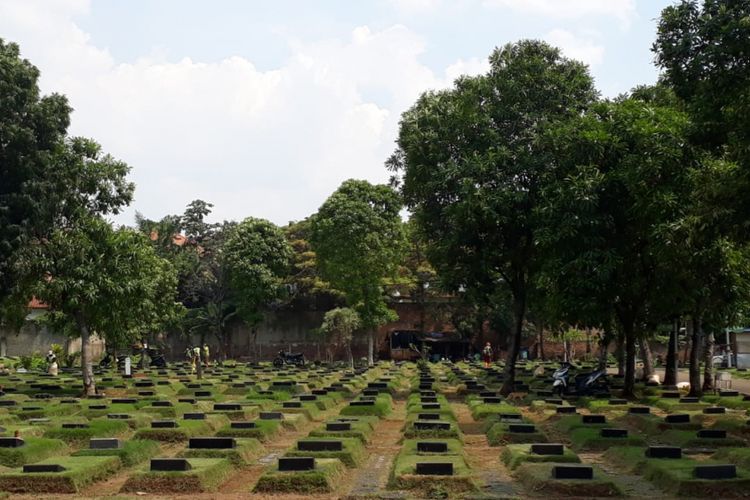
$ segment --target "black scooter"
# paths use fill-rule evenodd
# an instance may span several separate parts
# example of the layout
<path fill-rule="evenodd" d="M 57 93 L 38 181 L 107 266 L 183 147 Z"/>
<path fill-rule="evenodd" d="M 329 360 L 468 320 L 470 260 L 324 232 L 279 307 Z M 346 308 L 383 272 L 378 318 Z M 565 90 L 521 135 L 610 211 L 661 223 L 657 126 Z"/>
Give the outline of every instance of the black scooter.
<path fill-rule="evenodd" d="M 569 381 L 571 365 L 566 362 L 557 370 L 552 374 L 553 382 L 553 391 L 560 396 L 568 395 L 585 396 L 595 396 L 599 394 L 605 394 L 609 393 L 609 387 L 607 378 L 606 369 L 596 370 L 592 372 L 576 374 L 573 379 L 572 387 Z"/>
<path fill-rule="evenodd" d="M 277 356 L 273 361 L 273 366 L 277 367 L 281 367 L 285 365 L 293 365 L 301 367 L 305 365 L 304 353 L 295 353 L 280 351 Z"/>

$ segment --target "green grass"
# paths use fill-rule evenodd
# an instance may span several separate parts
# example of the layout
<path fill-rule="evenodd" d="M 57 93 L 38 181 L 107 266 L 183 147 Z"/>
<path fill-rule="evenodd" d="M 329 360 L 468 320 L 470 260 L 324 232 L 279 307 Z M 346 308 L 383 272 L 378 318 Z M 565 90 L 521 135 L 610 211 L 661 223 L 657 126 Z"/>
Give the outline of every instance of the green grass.
<path fill-rule="evenodd" d="M 0 473 L 0 490 L 12 493 L 50 493 L 54 494 L 67 493 L 78 493 L 84 487 L 92 483 L 110 476 L 121 467 L 121 461 L 116 457 L 58 457 L 45 460 L 39 463 L 60 464 L 68 470 L 58 473 L 24 473 L 19 469 L 12 469 Z"/>
<path fill-rule="evenodd" d="M 270 441 L 279 434 L 281 427 L 280 421 L 276 420 L 255 420 L 255 427 L 250 429 L 237 429 L 231 428 L 231 424 L 221 428 L 215 435 L 221 437 L 253 438 L 263 443 Z"/>
<path fill-rule="evenodd" d="M 573 430 L 569 437 L 574 449 L 578 450 L 597 451 L 605 450 L 614 446 L 645 446 L 646 442 L 642 436 L 634 435 L 631 431 L 628 436 L 623 438 L 613 438 L 601 437 L 600 433 L 601 429 L 596 429 L 578 428 Z"/>
<path fill-rule="evenodd" d="M 359 439 L 364 444 L 368 444 L 370 441 L 373 434 L 373 428 L 370 422 L 364 419 L 374 418 L 378 417 L 359 417 L 360 420 L 348 423 L 350 423 L 351 430 L 345 431 L 328 431 L 324 425 L 311 431 L 309 436 L 314 437 L 350 437 Z"/>
<path fill-rule="evenodd" d="M 602 428 L 613 427 L 613 421 L 609 418 L 606 419 L 606 423 L 602 424 L 584 424 L 582 421 L 582 415 L 565 415 L 556 420 L 553 425 L 555 429 L 565 434 L 568 434 L 578 428 L 591 428 L 600 429 Z"/>
<path fill-rule="evenodd" d="M 539 463 L 544 462 L 567 463 L 580 463 L 579 457 L 571 450 L 566 447 L 563 450 L 563 455 L 540 455 L 531 452 L 531 444 L 509 444 L 503 448 L 501 455 L 501 459 L 506 466 L 513 470 L 525 463 Z"/>
<path fill-rule="evenodd" d="M 146 464 L 142 469 L 131 475 L 122 487 L 121 492 L 126 492 L 171 493 L 195 493 L 216 491 L 232 472 L 234 468 L 228 460 L 212 458 L 193 458 L 189 459 L 192 469 L 188 471 L 170 472 L 153 472 L 149 470 L 150 464 Z"/>
<path fill-rule="evenodd" d="M 88 440 L 94 437 L 116 437 L 123 436 L 131 430 L 126 421 L 108 420 L 96 420 L 88 422 L 89 428 L 69 429 L 60 427 L 48 429 L 44 434 L 44 438 L 56 439 L 60 439 L 73 445 L 80 446 L 88 443 Z"/>
<path fill-rule="evenodd" d="M 340 415 L 345 416 L 373 416 L 384 417 L 390 414 L 392 410 L 392 399 L 390 395 L 381 393 L 376 398 L 374 406 L 346 406 L 341 410 Z"/>
<path fill-rule="evenodd" d="M 519 408 L 514 406 L 502 403 L 500 404 L 485 404 L 481 402 L 475 405 L 469 407 L 473 418 L 478 421 L 502 414 L 520 414 L 521 412 Z"/>
<path fill-rule="evenodd" d="M 37 462 L 46 458 L 58 455 L 64 455 L 67 447 L 66 443 L 58 439 L 51 439 L 32 437 L 24 438 L 25 443 L 23 446 L 15 448 L 0 448 L 0 465 L 8 467 L 19 467 L 26 464 Z"/>
<path fill-rule="evenodd" d="M 694 431 L 668 430 L 658 437 L 664 443 L 685 448 L 705 448 L 710 449 L 724 447 L 742 447 L 746 445 L 744 441 L 730 436 L 724 439 L 702 438 L 697 437 L 697 433 Z"/>
<path fill-rule="evenodd" d="M 547 438 L 545 434 L 540 431 L 537 426 L 536 432 L 530 433 L 517 433 L 509 431 L 509 423 L 498 422 L 492 425 L 487 432 L 487 439 L 490 446 L 499 446 L 512 443 L 518 444 L 525 443 L 542 443 L 547 442 Z"/>
<path fill-rule="evenodd" d="M 293 493 L 304 494 L 327 493 L 333 492 L 339 480 L 343 478 L 346 468 L 338 459 L 315 459 L 315 470 L 309 471 L 279 472 L 276 463 L 261 476 L 253 491 L 257 493 Z"/>
<path fill-rule="evenodd" d="M 324 451 L 314 452 L 297 450 L 296 446 L 290 450 L 286 452 L 284 456 L 291 457 L 337 458 L 346 466 L 352 468 L 361 466 L 366 457 L 366 451 L 361 441 L 355 438 L 306 438 L 298 441 L 341 441 L 343 444 L 343 451 Z"/>
<path fill-rule="evenodd" d="M 712 455 L 712 459 L 722 462 L 732 463 L 738 466 L 746 469 L 750 469 L 750 448 L 723 448 L 718 450 Z"/>
<path fill-rule="evenodd" d="M 463 493 L 475 491 L 477 487 L 471 476 L 471 471 L 462 455 L 435 455 L 423 456 L 401 452 L 395 459 L 389 480 L 388 487 L 396 490 L 406 489 L 428 498 L 435 497 L 439 495 L 448 495 L 448 498 Z M 450 476 L 416 475 L 416 464 L 421 462 L 442 463 L 452 463 L 454 474 Z"/>
<path fill-rule="evenodd" d="M 750 487 L 750 471 L 737 467 L 737 478 L 725 480 L 708 480 L 695 478 L 693 471 L 697 464 L 706 465 L 722 463 L 713 461 L 699 462 L 687 459 L 667 460 L 655 461 L 649 460 L 642 472 L 643 476 L 663 490 L 677 496 L 709 498 L 708 497 L 722 498 L 745 497 Z"/>
<path fill-rule="evenodd" d="M 240 438 L 236 440 L 236 447 L 229 449 L 186 449 L 180 452 L 177 456 L 187 458 L 219 458 L 227 460 L 237 467 L 245 465 L 249 463 L 259 456 L 260 456 L 264 449 L 260 442 L 256 439 L 252 438 Z"/>
<path fill-rule="evenodd" d="M 185 441 L 191 437 L 202 435 L 208 435 L 211 431 L 211 427 L 206 420 L 177 420 L 178 428 L 156 428 L 140 429 L 134 434 L 134 439 L 141 439 L 165 442 L 176 442 Z"/>
<path fill-rule="evenodd" d="M 117 449 L 86 449 L 80 450 L 72 454 L 72 456 L 95 456 L 99 457 L 106 456 L 117 456 L 122 462 L 124 466 L 130 467 L 138 464 L 157 455 L 160 450 L 160 446 L 158 442 L 149 440 L 130 440 L 123 443 L 122 447 Z"/>
<path fill-rule="evenodd" d="M 555 463 L 526 463 L 516 469 L 515 474 L 519 480 L 528 490 L 533 491 L 537 494 L 542 494 L 554 497 L 598 497 L 619 496 L 623 493 L 616 482 L 604 474 L 598 467 L 594 466 L 594 478 L 590 480 L 561 480 L 552 478 L 552 469 Z"/>

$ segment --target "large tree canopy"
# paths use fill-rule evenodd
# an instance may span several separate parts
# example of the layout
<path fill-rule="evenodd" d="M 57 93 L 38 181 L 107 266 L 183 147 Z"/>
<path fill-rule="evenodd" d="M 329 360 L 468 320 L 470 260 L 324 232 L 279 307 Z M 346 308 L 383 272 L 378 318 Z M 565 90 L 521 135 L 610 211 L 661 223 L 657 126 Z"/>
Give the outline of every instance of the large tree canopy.
<path fill-rule="evenodd" d="M 312 220 L 312 246 L 317 255 L 322 277 L 336 289 L 343 293 L 350 307 L 358 313 L 362 326 L 368 333 L 368 362 L 372 365 L 374 357 L 374 330 L 395 316 L 388 307 L 383 286 L 386 279 L 395 277 L 403 254 L 405 242 L 405 232 L 399 213 L 402 207 L 398 194 L 386 185 L 373 185 L 366 181 L 348 179 L 324 203 Z"/>
<path fill-rule="evenodd" d="M 390 161 L 390 167 L 402 176 L 401 191 L 429 243 L 429 257 L 447 285 L 455 289 L 463 285 L 477 297 L 489 301 L 501 294 L 500 289 L 510 290 L 513 297 L 514 322 L 510 338 L 503 393 L 513 389 L 515 360 L 519 351 L 522 325 L 527 306 L 530 279 L 539 264 L 534 242 L 537 226 L 536 209 L 543 186 L 555 177 L 556 159 L 540 140 L 544 131 L 558 122 L 578 115 L 594 101 L 597 95 L 591 78 L 584 64 L 564 58 L 559 50 L 539 41 L 523 41 L 494 51 L 490 58 L 490 72 L 484 76 L 459 78 L 451 90 L 425 93 L 402 117 L 397 150 Z"/>
<path fill-rule="evenodd" d="M 95 390 L 89 341 L 90 335 L 95 333 L 112 345 L 122 346 L 174 324 L 181 312 L 181 307 L 175 302 L 176 276 L 170 263 L 157 256 L 145 236 L 131 229 L 113 230 L 110 224 L 97 217 L 78 220 L 74 227 L 54 229 L 45 242 L 29 246 L 17 262 L 24 274 L 33 280 L 28 289 L 51 308 L 46 319 L 56 330 L 81 337 L 83 378 L 85 394 L 93 394 Z M 43 279 L 32 278 L 44 275 Z"/>

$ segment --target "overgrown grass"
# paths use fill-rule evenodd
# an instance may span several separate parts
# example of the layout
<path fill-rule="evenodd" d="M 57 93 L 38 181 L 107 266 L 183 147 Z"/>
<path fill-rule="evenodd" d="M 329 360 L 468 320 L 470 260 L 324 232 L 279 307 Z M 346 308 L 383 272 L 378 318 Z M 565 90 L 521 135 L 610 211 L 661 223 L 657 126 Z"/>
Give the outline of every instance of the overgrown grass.
<path fill-rule="evenodd" d="M 47 494 L 78 493 L 84 487 L 92 483 L 110 476 L 121 467 L 121 461 L 116 457 L 58 457 L 45 460 L 39 463 L 59 464 L 66 468 L 65 472 L 53 473 L 23 473 L 21 469 L 13 469 L 8 471 L 0 472 L 0 490 L 12 493 L 43 493 Z"/>
<path fill-rule="evenodd" d="M 315 459 L 315 469 L 310 471 L 283 472 L 276 470 L 276 463 L 261 476 L 253 491 L 257 493 L 294 493 L 303 494 L 330 493 L 334 491 L 336 485 L 345 473 L 345 466 L 337 459 Z"/>
<path fill-rule="evenodd" d="M 124 442 L 121 448 L 115 449 L 82 449 L 72 454 L 72 456 L 114 456 L 119 457 L 125 467 L 130 467 L 140 463 L 157 455 L 160 450 L 160 446 L 158 442 L 149 440 L 131 440 Z"/>
<path fill-rule="evenodd" d="M 19 467 L 26 464 L 37 462 L 49 457 L 65 454 L 67 446 L 63 440 L 32 437 L 24 438 L 25 443 L 23 446 L 15 448 L 0 448 L 0 465 L 8 467 Z"/>
<path fill-rule="evenodd" d="M 228 460 L 211 458 L 189 458 L 192 469 L 188 471 L 163 472 L 161 471 L 149 471 L 149 464 L 131 476 L 121 488 L 121 492 L 175 493 L 195 493 L 216 491 L 233 471 L 233 466 Z"/>
<path fill-rule="evenodd" d="M 501 459 L 507 467 L 513 470 L 525 463 L 540 463 L 544 462 L 567 463 L 580 463 L 580 458 L 571 450 L 566 447 L 563 450 L 563 455 L 540 455 L 531 452 L 531 444 L 509 444 L 503 448 L 501 455 Z"/>
<path fill-rule="evenodd" d="M 533 491 L 537 494 L 542 494 L 554 497 L 600 497 L 619 496 L 623 493 L 616 482 L 604 474 L 598 467 L 594 466 L 594 477 L 590 480 L 564 480 L 552 478 L 552 469 L 555 463 L 526 463 L 516 469 L 515 475 L 528 490 Z"/>

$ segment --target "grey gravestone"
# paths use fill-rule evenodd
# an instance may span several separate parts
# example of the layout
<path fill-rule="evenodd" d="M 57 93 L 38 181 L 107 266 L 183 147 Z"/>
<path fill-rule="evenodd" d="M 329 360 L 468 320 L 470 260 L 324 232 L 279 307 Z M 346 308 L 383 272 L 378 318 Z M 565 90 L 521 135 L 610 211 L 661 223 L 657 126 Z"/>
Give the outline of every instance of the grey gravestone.
<path fill-rule="evenodd" d="M 122 444 L 120 440 L 116 438 L 91 438 L 89 441 L 89 449 L 118 449 L 122 447 Z"/>

